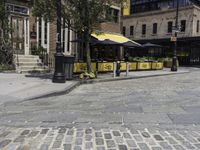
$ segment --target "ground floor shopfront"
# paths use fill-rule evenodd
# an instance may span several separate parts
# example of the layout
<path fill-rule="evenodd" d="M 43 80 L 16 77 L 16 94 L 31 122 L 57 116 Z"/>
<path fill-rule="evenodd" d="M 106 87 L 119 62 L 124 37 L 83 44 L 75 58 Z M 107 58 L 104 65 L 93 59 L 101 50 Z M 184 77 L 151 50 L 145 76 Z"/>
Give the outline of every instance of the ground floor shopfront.
<path fill-rule="evenodd" d="M 177 57 L 180 65 L 200 65 L 200 37 L 187 37 L 185 38 L 178 38 L 177 47 Z M 142 53 L 138 52 L 138 50 L 133 51 L 133 54 L 131 55 L 135 56 L 140 55 L 140 56 L 144 55 L 160 57 L 171 57 L 173 56 L 174 44 L 173 42 L 170 42 L 170 39 L 154 39 L 150 40 L 140 40 L 136 42 L 142 43 L 146 43 L 148 42 L 161 45 L 162 46 L 162 50 L 160 49 L 158 49 L 154 51 L 151 49 Z"/>

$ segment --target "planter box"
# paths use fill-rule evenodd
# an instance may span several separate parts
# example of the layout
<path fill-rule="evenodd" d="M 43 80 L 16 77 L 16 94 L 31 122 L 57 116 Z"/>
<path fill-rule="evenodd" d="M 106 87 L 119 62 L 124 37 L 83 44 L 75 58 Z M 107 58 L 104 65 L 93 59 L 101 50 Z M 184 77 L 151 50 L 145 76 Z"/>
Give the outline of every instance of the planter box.
<path fill-rule="evenodd" d="M 135 71 L 137 67 L 137 62 L 128 62 L 129 64 L 129 71 Z M 122 71 L 126 71 L 126 63 L 124 62 L 125 63 L 121 63 L 120 71 L 121 70 Z"/>
<path fill-rule="evenodd" d="M 129 67 L 130 71 L 134 71 L 137 70 L 137 62 L 129 62 Z"/>
<path fill-rule="evenodd" d="M 162 70 L 164 65 L 163 62 L 152 62 L 152 69 L 155 70 Z"/>
<path fill-rule="evenodd" d="M 124 62 L 120 63 L 120 71 L 126 71 L 126 64 L 127 63 Z"/>
<path fill-rule="evenodd" d="M 151 68 L 151 62 L 138 62 L 137 65 L 137 70 L 150 70 Z"/>
<path fill-rule="evenodd" d="M 87 67 L 86 63 L 74 63 L 74 64 L 73 68 L 74 66 L 73 71 L 75 73 L 81 73 L 85 72 Z M 96 63 L 91 63 L 92 71 L 95 71 L 96 69 Z"/>
<path fill-rule="evenodd" d="M 106 63 L 98 63 L 98 71 L 101 72 L 108 72 L 113 71 L 113 62 L 108 62 Z"/>

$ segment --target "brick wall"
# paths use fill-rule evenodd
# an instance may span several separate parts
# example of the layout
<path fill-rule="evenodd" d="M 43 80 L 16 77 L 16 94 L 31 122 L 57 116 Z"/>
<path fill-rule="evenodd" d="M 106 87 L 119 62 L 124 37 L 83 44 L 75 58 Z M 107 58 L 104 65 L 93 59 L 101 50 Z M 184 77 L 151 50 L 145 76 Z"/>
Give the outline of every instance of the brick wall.
<path fill-rule="evenodd" d="M 118 23 L 113 23 L 110 22 L 106 23 L 101 23 L 99 28 L 101 31 L 110 32 L 116 33 L 120 33 L 120 24 Z"/>

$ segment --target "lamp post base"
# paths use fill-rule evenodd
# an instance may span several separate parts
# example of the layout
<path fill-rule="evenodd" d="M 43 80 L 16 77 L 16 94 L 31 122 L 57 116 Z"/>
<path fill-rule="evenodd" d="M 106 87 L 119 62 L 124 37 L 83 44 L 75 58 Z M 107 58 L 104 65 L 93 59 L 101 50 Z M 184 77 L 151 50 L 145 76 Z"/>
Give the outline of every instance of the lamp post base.
<path fill-rule="evenodd" d="M 63 59 L 64 57 L 62 53 L 56 53 L 55 56 L 55 70 L 52 81 L 54 83 L 64 83 L 66 82 L 65 77 L 64 68 Z"/>
<path fill-rule="evenodd" d="M 54 75 L 52 81 L 54 83 L 65 83 L 66 82 L 65 77 L 66 76 L 62 73 L 57 73 L 55 74 Z"/>
<path fill-rule="evenodd" d="M 178 70 L 177 67 L 177 58 L 173 58 L 172 60 L 172 64 L 171 71 L 176 72 Z"/>

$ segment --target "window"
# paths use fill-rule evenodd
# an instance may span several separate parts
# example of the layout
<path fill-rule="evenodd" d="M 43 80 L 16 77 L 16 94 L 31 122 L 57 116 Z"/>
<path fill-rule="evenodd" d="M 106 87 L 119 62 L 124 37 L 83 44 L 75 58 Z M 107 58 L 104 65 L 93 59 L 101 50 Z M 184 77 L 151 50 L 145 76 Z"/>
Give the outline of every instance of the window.
<path fill-rule="evenodd" d="M 130 26 L 130 36 L 133 36 L 134 32 L 134 26 Z"/>
<path fill-rule="evenodd" d="M 47 48 L 48 46 L 48 35 L 49 37 L 48 32 L 49 32 L 48 27 L 48 21 L 47 21 L 40 17 L 39 19 L 38 17 L 38 30 L 37 28 L 38 32 L 38 46 L 40 46 L 44 48 Z"/>
<path fill-rule="evenodd" d="M 6 7 L 8 8 L 6 8 L 8 12 L 10 12 L 18 14 L 28 15 L 29 13 L 28 8 L 26 7 L 24 7 L 12 4 L 6 4 Z"/>
<path fill-rule="evenodd" d="M 168 23 L 168 33 L 172 33 L 172 28 L 173 22 L 171 21 L 169 22 Z"/>
<path fill-rule="evenodd" d="M 119 22 L 119 10 L 118 9 L 110 8 L 106 11 L 106 17 L 110 18 L 111 20 L 109 21 L 117 23 Z"/>
<path fill-rule="evenodd" d="M 71 39 L 70 34 L 71 36 L 70 27 L 71 29 L 70 24 L 70 20 L 68 20 L 68 32 L 67 36 L 68 34 L 67 43 L 67 50 L 69 53 L 70 49 L 70 43 Z"/>
<path fill-rule="evenodd" d="M 118 23 L 119 15 L 119 10 L 115 9 L 112 11 L 114 11 L 113 14 L 113 19 L 115 23 Z"/>
<path fill-rule="evenodd" d="M 186 20 L 181 20 L 181 32 L 185 32 L 186 28 Z"/>
<path fill-rule="evenodd" d="M 123 27 L 123 32 L 122 30 L 124 37 L 126 34 L 126 27 Z"/>
<path fill-rule="evenodd" d="M 45 21 L 44 24 L 44 44 L 47 44 L 47 40 L 48 28 L 47 21 Z"/>
<path fill-rule="evenodd" d="M 157 23 L 154 23 L 153 25 L 153 29 L 152 33 L 155 34 L 157 34 Z"/>
<path fill-rule="evenodd" d="M 142 27 L 142 35 L 145 35 L 146 33 L 146 24 L 143 24 Z"/>
<path fill-rule="evenodd" d="M 198 34 L 199 30 L 199 20 L 197 20 L 197 24 L 196 31 Z"/>
<path fill-rule="evenodd" d="M 65 37 L 66 39 L 65 34 L 65 30 L 66 26 L 65 25 L 65 19 L 62 19 L 62 52 L 65 52 Z"/>
<path fill-rule="evenodd" d="M 43 45 L 42 44 L 42 18 L 39 18 L 39 28 L 38 26 L 39 30 L 39 38 L 38 36 L 39 42 L 39 46 Z"/>
<path fill-rule="evenodd" d="M 70 50 L 71 33 L 70 26 L 70 20 L 67 20 L 63 18 L 62 21 L 61 40 L 62 52 L 69 52 Z"/>

